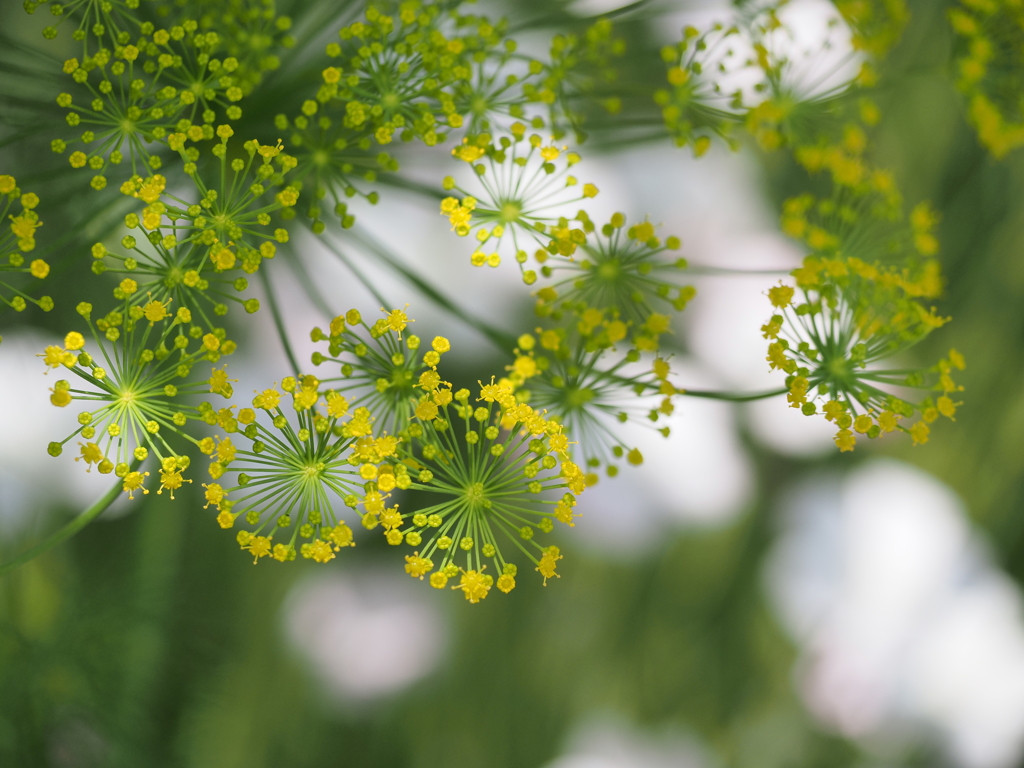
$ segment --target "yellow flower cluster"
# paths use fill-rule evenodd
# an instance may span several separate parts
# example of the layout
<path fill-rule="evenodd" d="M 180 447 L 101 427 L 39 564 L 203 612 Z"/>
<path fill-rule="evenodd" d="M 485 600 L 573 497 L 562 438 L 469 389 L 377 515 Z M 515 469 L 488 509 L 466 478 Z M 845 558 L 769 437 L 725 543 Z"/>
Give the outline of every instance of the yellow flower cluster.
<path fill-rule="evenodd" d="M 0 174 L 0 302 L 21 313 L 31 302 L 45 311 L 53 309 L 53 301 L 48 295 L 36 299 L 8 280 L 16 274 L 27 274 L 36 279 L 43 279 L 50 273 L 50 266 L 45 260 L 37 258 L 29 261 L 24 256 L 36 248 L 35 233 L 42 223 L 36 210 L 40 201 L 36 194 L 22 192 L 13 176 Z M 13 209 L 14 203 L 19 203 L 22 209 L 14 216 Z"/>
<path fill-rule="evenodd" d="M 1014 0 L 965 0 L 949 11 L 949 20 L 958 38 L 957 86 L 967 100 L 968 114 L 982 143 L 995 157 L 1001 158 L 1017 147 L 1024 145 L 1024 85 L 1019 76 L 1024 60 L 1024 48 L 1020 45 L 1024 34 L 1024 6 Z"/>

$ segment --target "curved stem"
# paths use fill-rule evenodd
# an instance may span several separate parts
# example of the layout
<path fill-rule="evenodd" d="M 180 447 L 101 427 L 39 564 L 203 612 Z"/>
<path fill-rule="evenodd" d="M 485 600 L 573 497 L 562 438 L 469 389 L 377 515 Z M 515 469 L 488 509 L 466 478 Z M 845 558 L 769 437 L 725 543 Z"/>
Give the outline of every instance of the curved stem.
<path fill-rule="evenodd" d="M 685 274 L 697 276 L 787 276 L 791 274 L 792 268 L 766 269 L 735 269 L 697 265 L 690 265 L 684 271 Z"/>
<path fill-rule="evenodd" d="M 357 226 L 350 231 L 354 239 L 366 247 L 397 271 L 429 300 L 441 309 L 475 329 L 501 350 L 506 351 L 515 347 L 516 337 L 495 327 L 478 317 L 473 316 L 456 304 L 366 232 Z"/>
<path fill-rule="evenodd" d="M 77 533 L 94 520 L 109 507 L 122 491 L 122 482 L 119 477 L 118 480 L 106 494 L 64 526 L 52 534 L 49 538 L 10 561 L 0 565 L 0 577 L 34 559 L 48 550 L 66 540 Z M 132 466 L 132 471 L 137 469 L 139 461 Z"/>
<path fill-rule="evenodd" d="M 271 311 L 272 317 L 280 340 L 293 371 L 297 377 L 300 373 L 300 368 L 295 357 L 294 352 L 288 339 L 287 334 L 277 302 L 266 273 L 266 269 L 258 271 Z"/>
<path fill-rule="evenodd" d="M 680 395 L 735 402 L 749 402 L 779 396 L 789 392 L 788 387 L 775 390 L 767 391 L 759 393 L 733 393 L 702 390 L 692 390 L 684 389 L 679 392 Z"/>

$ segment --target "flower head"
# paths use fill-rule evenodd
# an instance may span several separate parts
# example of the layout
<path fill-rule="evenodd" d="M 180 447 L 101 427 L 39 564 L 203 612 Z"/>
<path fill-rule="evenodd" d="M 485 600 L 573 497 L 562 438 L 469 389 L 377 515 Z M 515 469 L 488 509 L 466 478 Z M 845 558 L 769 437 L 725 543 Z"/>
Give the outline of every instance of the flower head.
<path fill-rule="evenodd" d="M 687 267 L 686 259 L 665 259 L 669 251 L 676 250 L 682 245 L 677 237 L 669 237 L 663 241 L 655 236 L 655 227 L 647 221 L 626 228 L 626 216 L 616 213 L 600 231 L 600 236 L 592 236 L 573 259 L 555 255 L 545 259 L 541 272 L 544 277 L 552 279 L 538 305 L 538 311 L 544 317 L 561 308 L 579 312 L 593 309 L 616 316 L 640 326 L 657 310 L 682 310 L 695 294 L 693 287 L 679 284 L 678 274 Z"/>
<path fill-rule="evenodd" d="M 185 171 L 194 183 L 199 199 L 196 203 L 165 190 L 166 180 L 161 177 L 132 177 L 121 186 L 121 192 L 147 203 L 141 214 L 131 213 L 124 220 L 130 229 L 140 228 L 152 244 L 162 244 L 166 248 L 189 243 L 202 247 L 193 258 L 193 265 L 207 264 L 210 272 L 225 273 L 237 268 L 250 274 L 256 270 L 263 258 L 274 258 L 277 243 L 288 242 L 289 236 L 284 228 L 271 229 L 271 213 L 295 206 L 300 193 L 292 186 L 285 186 L 285 176 L 295 165 L 295 159 L 284 153 L 280 145 L 265 146 L 254 140 L 243 143 L 241 156 L 229 160 L 229 139 L 234 135 L 230 125 L 219 125 L 216 132 L 221 141 L 210 149 L 219 171 L 204 178 L 198 167 L 199 150 L 186 142 L 202 140 L 199 135 L 193 140 L 187 133 L 175 133 L 167 138 L 171 148 L 179 153 L 185 164 Z"/>
<path fill-rule="evenodd" d="M 450 341 L 437 335 L 428 345 L 418 336 L 403 332 L 411 321 L 402 310 L 385 311 L 385 315 L 369 326 L 358 310 L 353 309 L 331 321 L 327 335 L 317 327 L 311 334 L 314 341 L 329 341 L 327 356 L 318 352 L 313 355 L 313 365 L 335 364 L 340 376 L 327 376 L 324 381 L 343 393 L 351 404 L 368 407 L 380 419 L 384 429 L 394 434 L 406 427 L 418 403 L 425 392 L 432 392 L 442 382 L 436 370 L 441 357 L 450 349 Z"/>
<path fill-rule="evenodd" d="M 280 383 L 283 394 L 275 386 L 257 394 L 250 407 L 237 412 L 238 446 L 210 441 L 199 448 L 213 457 L 209 473 L 215 482 L 206 486 L 206 501 L 218 511 L 217 522 L 224 529 L 232 528 L 240 517 L 248 527 L 237 533 L 238 544 L 258 561 L 264 555 L 285 563 L 298 555 L 322 563 L 330 561 L 341 548 L 353 545 L 352 531 L 338 513 L 342 506 L 354 509 L 362 500 L 367 475 L 376 476 L 376 464 L 393 454 L 397 442 L 391 437 L 372 438 L 371 417 L 366 408 L 338 408 L 338 399 L 345 399 L 334 390 L 320 391 L 321 383 L 312 374 L 296 378 L 288 377 Z M 235 483 L 221 481 L 221 477 L 232 473 Z"/>
<path fill-rule="evenodd" d="M 65 60 L 63 71 L 72 81 L 56 100 L 66 111 L 66 125 L 82 134 L 54 140 L 51 146 L 57 154 L 75 148 L 68 157 L 71 167 L 94 172 L 91 185 L 96 191 L 106 187 L 108 173 L 117 173 L 127 159 L 131 175 L 143 175 L 162 168 L 162 154 L 172 133 L 186 133 L 198 139 L 213 139 L 213 124 L 219 115 L 235 121 L 242 116 L 236 102 L 244 96 L 237 79 L 238 59 L 216 56 L 221 41 L 218 35 L 199 32 L 199 24 L 191 18 L 167 29 L 158 28 L 150 21 L 141 22 L 125 10 L 133 3 L 88 2 L 67 4 L 60 20 L 78 19 L 79 27 L 74 36 L 83 41 L 83 57 Z"/>
<path fill-rule="evenodd" d="M 403 434 L 403 446 L 395 462 L 382 467 L 375 483 L 382 492 L 394 488 L 420 490 L 429 503 L 413 511 L 379 507 L 368 522 L 382 526 L 389 544 L 414 547 L 414 554 L 406 557 L 406 572 L 419 579 L 429 575 L 429 584 L 440 589 L 458 577 L 454 589 L 461 590 L 468 601 L 475 603 L 485 598 L 493 586 L 506 593 L 514 588 L 519 571 L 511 556 L 525 557 L 546 579 L 554 575 L 556 549 L 536 542 L 535 537 L 552 532 L 556 522 L 574 526 L 576 497 L 585 487 L 581 470 L 568 457 L 561 425 L 525 404 L 517 404 L 508 385 L 492 383 L 481 387 L 475 399 L 468 390 L 439 389 L 423 399 L 436 407 L 423 410 Z"/>
<path fill-rule="evenodd" d="M 910 434 L 915 444 L 927 441 L 931 423 L 941 415 L 952 418 L 956 410 L 955 394 L 963 389 L 952 378 L 954 370 L 963 368 L 963 357 L 954 352 L 931 368 L 918 369 L 886 364 L 948 321 L 921 303 L 905 275 L 898 267 L 866 263 L 857 258 L 828 261 L 811 256 L 795 271 L 796 291 L 775 289 L 770 297 L 779 312 L 761 329 L 769 342 L 767 361 L 770 367 L 787 373 L 788 403 L 809 416 L 819 413 L 837 426 L 836 445 L 843 451 L 852 450 L 859 434 L 872 438 L 897 430 Z M 915 389 L 922 394 L 914 398 L 909 393 Z"/>
<path fill-rule="evenodd" d="M 22 193 L 13 176 L 0 174 L 0 302 L 20 312 L 32 303 L 47 311 L 53 308 L 53 301 L 48 295 L 36 299 L 23 290 L 24 282 L 20 279 L 11 281 L 18 274 L 29 275 L 34 281 L 43 279 L 49 274 L 50 268 L 48 263 L 42 259 L 29 259 L 24 255 L 35 249 L 35 232 L 42 224 L 36 211 L 40 199 L 33 193 Z M 20 204 L 20 210 L 16 212 L 14 208 L 15 201 Z"/>
<path fill-rule="evenodd" d="M 103 475 L 112 472 L 124 479 L 124 490 L 130 494 L 137 490 L 148 493 L 143 484 L 147 474 L 133 470 L 129 466 L 153 456 L 160 462 L 161 491 L 179 489 L 184 481 L 181 473 L 190 466 L 189 457 L 179 453 L 180 442 L 201 443 L 189 430 L 201 421 L 212 424 L 233 424 L 229 411 L 217 411 L 208 402 L 195 407 L 181 402 L 185 396 L 211 392 L 210 382 L 197 375 L 203 364 L 214 361 L 234 350 L 234 343 L 211 333 L 201 340 L 201 328 L 171 316 L 147 322 L 144 308 L 124 302 L 120 309 L 94 320 L 90 304 L 79 304 L 78 311 L 87 323 L 91 344 L 77 330 L 67 334 L 63 346 L 49 346 L 41 356 L 49 369 L 67 370 L 75 376 L 77 386 L 62 378 L 52 388 L 51 402 L 62 409 L 76 403 L 86 408 L 78 413 L 78 428 L 62 441 L 50 443 L 50 455 L 60 455 L 64 444 L 79 436 L 88 442 L 80 443 L 81 459 L 89 470 L 94 464 Z"/>
<path fill-rule="evenodd" d="M 655 355 L 657 337 L 648 335 L 643 325 L 636 331 L 632 348 L 620 352 L 615 345 L 624 339 L 629 327 L 614 315 L 587 310 L 571 316 L 576 322 L 568 328 L 544 329 L 520 337 L 516 360 L 509 368 L 509 382 L 519 400 L 550 413 L 562 424 L 575 446 L 571 453 L 582 457 L 581 463 L 587 468 L 586 481 L 589 486 L 598 482 L 597 469 L 604 466 L 609 477 L 617 475 L 620 464 L 639 465 L 644 460 L 639 450 L 626 444 L 618 434 L 617 424 L 628 422 L 656 430 L 666 438 L 669 434 L 668 426 L 656 427 L 657 423 L 674 412 L 673 397 L 680 392 L 669 380 L 670 366 L 669 361 Z"/>
<path fill-rule="evenodd" d="M 495 142 L 487 133 L 468 140 L 452 151 L 454 157 L 473 166 L 480 189 L 472 192 L 457 185 L 451 176 L 445 180 L 445 189 L 458 191 L 463 197 L 448 196 L 441 202 L 441 214 L 447 216 L 455 233 L 463 237 L 472 235 L 477 244 L 470 261 L 475 266 L 487 265 L 495 267 L 500 264 L 502 243 L 510 243 L 521 269 L 528 258 L 527 249 L 539 249 L 544 261 L 549 254 L 572 255 L 586 240 L 586 233 L 594 228 L 585 213 L 574 214 L 577 225 L 564 216 L 555 215 L 560 209 L 572 216 L 571 207 L 598 194 L 597 188 L 591 184 L 583 184 L 569 171 L 581 160 L 579 155 L 555 144 L 545 144 L 539 134 L 526 135 L 526 126 L 518 122 L 511 127 L 511 137 L 503 136 Z M 524 271 L 525 280 L 532 281 Z"/>

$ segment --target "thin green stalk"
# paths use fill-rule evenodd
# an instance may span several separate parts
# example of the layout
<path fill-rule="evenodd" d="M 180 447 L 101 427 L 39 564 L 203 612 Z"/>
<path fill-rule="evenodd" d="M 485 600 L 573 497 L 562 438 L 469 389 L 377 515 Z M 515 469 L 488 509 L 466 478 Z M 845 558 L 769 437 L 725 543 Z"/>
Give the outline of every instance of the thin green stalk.
<path fill-rule="evenodd" d="M 516 346 L 515 337 L 466 312 L 404 263 L 382 245 L 360 229 L 354 228 L 352 232 L 358 241 L 396 270 L 419 290 L 427 298 L 451 315 L 477 330 L 504 352 Z"/>
<path fill-rule="evenodd" d="M 266 268 L 258 271 L 270 307 L 273 320 L 280 340 L 290 364 L 296 376 L 300 375 L 300 368 L 287 336 L 283 321 L 277 302 L 266 273 Z"/>
<path fill-rule="evenodd" d="M 122 491 L 120 477 L 104 496 L 42 542 L 9 562 L 0 565 L 0 577 L 27 563 L 76 534 L 100 515 L 112 504 Z M 135 472 L 140 462 L 134 462 L 130 470 Z"/>
<path fill-rule="evenodd" d="M 734 393 L 700 390 L 693 390 L 685 389 L 678 393 L 687 396 L 726 401 L 733 402 L 747 402 L 765 399 L 782 395 L 790 391 L 787 387 L 780 389 L 751 394 L 741 393 Z"/>
<path fill-rule="evenodd" d="M 772 269 L 735 269 L 696 265 L 698 266 L 688 266 L 684 274 L 698 276 L 786 276 L 791 274 L 792 270 L 788 268 Z"/>

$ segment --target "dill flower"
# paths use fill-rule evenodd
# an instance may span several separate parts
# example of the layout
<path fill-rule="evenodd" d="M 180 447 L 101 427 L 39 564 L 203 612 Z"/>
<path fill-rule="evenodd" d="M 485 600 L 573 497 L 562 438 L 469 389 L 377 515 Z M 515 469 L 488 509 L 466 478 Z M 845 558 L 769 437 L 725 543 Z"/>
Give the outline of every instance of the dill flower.
<path fill-rule="evenodd" d="M 236 439 L 244 438 L 249 442 L 236 446 L 230 436 L 216 443 L 210 438 L 199 448 L 212 456 L 210 475 L 215 482 L 204 484 L 206 503 L 218 510 L 217 521 L 222 528 L 231 529 L 240 516 L 248 526 L 237 533 L 239 546 L 253 556 L 255 562 L 267 555 L 280 562 L 294 560 L 298 554 L 321 564 L 330 561 L 341 548 L 354 545 L 351 528 L 335 513 L 339 502 L 353 510 L 363 499 L 363 486 L 377 475 L 377 465 L 395 453 L 397 439 L 372 436 L 372 418 L 366 408 L 349 409 L 349 401 L 332 389 L 321 394 L 319 380 L 310 375 L 286 378 L 280 383 L 284 394 L 274 386 L 257 393 L 250 408 L 242 408 L 231 426 L 241 430 Z M 234 485 L 220 479 L 227 473 L 234 473 Z M 291 396 L 290 417 L 282 401 Z"/>
<path fill-rule="evenodd" d="M 594 100 L 609 114 L 618 114 L 621 110 L 621 99 L 611 86 L 619 76 L 614 61 L 625 54 L 625 40 L 614 37 L 612 21 L 603 17 L 585 29 L 582 35 L 562 34 L 554 36 L 550 48 L 550 63 L 543 68 L 540 88 L 529 81 L 523 85 L 523 92 L 528 100 L 547 106 L 548 124 L 555 140 L 563 138 L 569 129 L 573 130 L 577 142 L 582 143 L 586 138 L 584 105 Z"/>
<path fill-rule="evenodd" d="M 306 214 L 312 221 L 313 231 L 318 234 L 324 230 L 325 200 L 329 195 L 332 210 L 338 217 L 343 227 L 348 228 L 354 223 L 354 216 L 350 214 L 347 199 L 359 195 L 372 204 L 378 202 L 379 194 L 369 189 L 381 172 L 396 172 L 400 166 L 389 153 L 374 149 L 371 137 L 364 128 L 347 126 L 341 121 L 323 114 L 316 118 L 306 116 L 317 114 L 316 102 L 310 100 L 303 105 L 303 113 L 290 121 L 283 113 L 276 116 L 274 125 L 282 131 L 291 129 L 290 146 L 294 147 L 296 166 L 293 176 L 312 192 Z M 337 70 L 329 68 L 322 74 L 325 79 L 333 79 Z"/>
<path fill-rule="evenodd" d="M 225 124 L 217 127 L 216 132 L 221 141 L 210 150 L 217 160 L 218 172 L 207 182 L 197 165 L 198 148 L 184 146 L 189 137 L 185 132 L 168 136 L 168 144 L 182 155 L 185 173 L 193 180 L 200 202 L 194 203 L 166 191 L 166 179 L 158 174 L 147 178 L 133 177 L 121 185 L 121 192 L 148 203 L 141 215 L 129 214 L 124 221 L 131 230 L 139 226 L 154 242 L 163 240 L 164 219 L 170 219 L 174 243 L 192 243 L 209 248 L 208 257 L 214 269 L 225 272 L 239 265 L 248 273 L 255 272 L 263 258 L 274 258 L 277 243 L 288 242 L 288 231 L 280 227 L 270 230 L 271 214 L 296 205 L 299 193 L 293 186 L 285 186 L 285 175 L 295 166 L 295 159 L 282 151 L 282 146 L 260 145 L 255 139 L 244 143 L 242 156 L 229 159 L 228 141 L 234 130 Z M 265 196 L 280 188 L 270 199 Z"/>
<path fill-rule="evenodd" d="M 66 122 L 70 128 L 85 128 L 79 137 L 55 139 L 51 145 L 54 152 L 63 153 L 80 142 L 82 146 L 67 156 L 71 167 L 95 171 L 91 186 L 98 190 L 106 187 L 108 170 L 128 159 L 133 177 L 162 168 L 161 153 L 170 132 L 185 132 L 206 139 L 212 138 L 213 123 L 219 114 L 233 120 L 241 118 L 241 109 L 234 103 L 242 98 L 242 91 L 235 83 L 236 59 L 212 57 L 220 40 L 215 33 L 197 34 L 197 22 L 188 20 L 168 29 L 155 29 L 151 22 L 134 23 L 141 36 L 133 39 L 127 31 L 120 32 L 113 48 L 100 47 L 93 54 L 66 60 L 62 69 L 78 86 L 58 95 L 57 104 L 67 109 Z"/>
<path fill-rule="evenodd" d="M 581 311 L 588 308 L 617 313 L 620 318 L 642 325 L 657 308 L 681 311 L 696 293 L 693 286 L 679 286 L 677 275 L 688 267 L 685 259 L 666 259 L 667 252 L 677 250 L 682 246 L 678 237 L 670 236 L 663 241 L 655 236 L 655 226 L 645 221 L 626 228 L 626 215 L 617 212 L 600 230 L 600 236 L 594 236 L 582 245 L 574 258 L 536 256 L 538 260 L 545 259 L 540 274 L 553 280 L 544 293 L 548 300 L 541 300 L 538 306 L 542 316 L 560 307 L 570 307 Z"/>
<path fill-rule="evenodd" d="M 876 57 L 882 57 L 898 42 L 910 18 L 910 14 L 905 0 L 835 0 L 836 7 L 853 32 L 852 42 L 855 49 Z"/>
<path fill-rule="evenodd" d="M 486 55 L 468 59 L 472 74 L 468 79 L 455 83 L 452 88 L 453 113 L 462 116 L 462 126 L 468 135 L 473 136 L 504 129 L 514 121 L 527 119 L 527 106 L 535 102 L 553 101 L 554 95 L 542 89 L 546 69 L 542 62 L 518 53 L 518 45 L 515 40 L 505 39 L 500 48 L 497 44 L 507 27 L 507 22 L 503 19 L 495 26 L 487 29 L 494 37 Z M 544 128 L 544 119 L 536 115 L 530 124 L 536 128 Z"/>
<path fill-rule="evenodd" d="M 581 469 L 567 458 L 568 442 L 559 424 L 529 406 L 516 403 L 509 386 L 493 382 L 482 386 L 474 403 L 467 388 L 454 393 L 443 385 L 424 395 L 416 410 L 416 419 L 404 434 L 402 460 L 381 468 L 375 484 L 378 495 L 396 488 L 421 491 L 432 502 L 414 512 L 401 512 L 398 507 L 369 509 L 363 525 L 383 527 L 389 544 L 414 547 L 413 555 L 406 556 L 406 572 L 418 579 L 428 575 L 431 586 L 440 589 L 458 577 L 453 589 L 460 590 L 472 604 L 485 598 L 493 586 L 506 594 L 515 587 L 519 570 L 512 557 L 527 559 L 545 582 L 555 576 L 560 553 L 558 546 L 537 542 L 537 535 L 551 533 L 556 522 L 574 526 L 576 496 L 585 490 Z"/>
<path fill-rule="evenodd" d="M 239 67 L 232 73 L 235 83 L 246 96 L 261 82 L 264 73 L 276 70 L 280 67 L 280 59 L 276 52 L 278 48 L 290 49 L 295 45 L 295 39 L 289 34 L 292 24 L 291 17 L 277 14 L 273 0 L 256 3 L 249 0 L 191 0 L 187 5 L 196 15 L 200 30 L 208 35 L 211 31 L 218 36 L 222 52 L 237 62 Z"/>
<path fill-rule="evenodd" d="M 573 453 L 579 453 L 587 470 L 586 483 L 592 485 L 598 482 L 597 470 L 604 465 L 608 477 L 616 476 L 622 461 L 634 466 L 642 463 L 643 457 L 638 449 L 627 444 L 619 435 L 617 425 L 628 422 L 657 430 L 664 438 L 670 435 L 669 427 L 655 427 L 660 418 L 673 414 L 672 397 L 680 392 L 669 380 L 670 364 L 665 358 L 646 359 L 637 345 L 623 353 L 615 351 L 616 345 L 626 340 L 629 327 L 614 315 L 588 309 L 571 317 L 577 322 L 569 328 L 543 329 L 519 337 L 515 360 L 509 368 L 508 383 L 514 387 L 517 400 L 552 414 L 578 444 Z M 636 334 L 648 351 L 654 351 L 658 335 L 641 328 Z M 667 331 L 667 317 L 653 314 L 660 328 L 663 320 Z"/>
<path fill-rule="evenodd" d="M 933 297 L 940 293 L 942 286 L 940 265 L 934 257 L 938 252 L 939 244 L 934 232 L 939 218 L 927 201 L 920 202 L 906 215 L 901 197 L 889 172 L 871 169 L 859 163 L 846 167 L 849 157 L 836 152 L 840 173 L 849 175 L 839 181 L 858 181 L 854 184 L 836 182 L 834 174 L 831 195 L 823 199 L 807 193 L 785 200 L 780 224 L 783 232 L 805 244 L 812 255 L 826 262 L 854 258 L 869 263 L 879 260 L 902 269 L 903 289 L 912 296 Z"/>
<path fill-rule="evenodd" d="M 393 309 L 369 326 L 358 310 L 352 309 L 331 321 L 328 334 L 315 327 L 310 336 L 314 342 L 329 341 L 328 356 L 316 351 L 311 360 L 316 367 L 330 362 L 337 365 L 341 376 L 325 377 L 322 381 L 332 385 L 355 405 L 364 406 L 381 419 L 384 429 L 394 434 L 404 429 L 413 415 L 414 409 L 425 389 L 434 389 L 440 380 L 436 370 L 442 355 L 450 349 L 450 342 L 445 337 L 435 336 L 427 348 L 419 337 L 406 331 L 408 324 L 414 322 L 403 310 Z"/>
<path fill-rule="evenodd" d="M 170 227 L 162 228 L 169 233 L 151 232 L 141 244 L 132 234 L 122 238 L 121 246 L 128 255 L 109 250 L 100 242 L 92 246 L 92 271 L 96 274 L 110 273 L 136 281 L 139 290 L 127 297 L 130 305 L 144 306 L 154 301 L 165 305 L 169 300 L 177 309 L 183 307 L 203 326 L 214 327 L 232 303 L 240 305 L 250 314 L 259 310 L 259 299 L 238 296 L 249 288 L 248 279 L 237 273 L 253 274 L 258 268 L 262 257 L 260 252 L 250 249 L 238 249 L 239 257 L 235 265 L 226 266 L 226 260 L 217 244 L 209 247 L 201 244 L 191 231 L 181 232 L 174 220 Z M 186 238 L 179 243 L 178 235 Z"/>
<path fill-rule="evenodd" d="M 201 326 L 190 324 L 187 310 L 174 313 L 169 302 L 150 302 L 144 307 L 124 301 L 122 308 L 94 320 L 91 305 L 83 301 L 76 309 L 86 322 L 94 352 L 88 352 L 86 336 L 76 331 L 68 333 L 62 346 L 48 346 L 41 356 L 49 369 L 67 369 L 77 378 L 79 389 L 63 378 L 52 388 L 51 403 L 62 408 L 78 403 L 87 408 L 78 414 L 79 427 L 62 441 L 50 443 L 49 454 L 59 456 L 65 444 L 79 435 L 87 442 L 79 443 L 81 459 L 89 470 L 94 464 L 101 474 L 113 473 L 123 479 L 123 488 L 132 498 L 135 491 L 149 492 L 144 485 L 148 473 L 130 469 L 130 464 L 155 456 L 160 465 L 160 491 L 180 489 L 190 460 L 167 441 L 173 436 L 199 446 L 186 427 L 193 422 L 217 423 L 225 417 L 208 404 L 194 407 L 180 403 L 183 397 L 206 392 L 230 396 L 230 383 L 224 370 L 212 369 L 209 380 L 198 379 L 193 370 L 202 362 L 215 362 L 236 349 L 219 328 L 204 334 Z M 125 279 L 118 290 L 129 295 L 136 290 L 133 280 Z"/>
<path fill-rule="evenodd" d="M 779 312 L 761 329 L 765 338 L 770 340 L 767 359 L 771 368 L 786 372 L 789 404 L 810 416 L 820 413 L 838 427 L 835 442 L 842 452 L 854 449 L 858 433 L 872 438 L 898 430 L 908 433 L 916 444 L 927 442 L 931 425 L 940 415 L 952 419 L 960 403 L 952 399 L 963 388 L 954 382 L 951 372 L 964 369 L 963 357 L 954 351 L 929 369 L 885 367 L 885 361 L 896 358 L 948 321 L 919 302 L 915 285 L 909 283 L 900 267 L 865 262 L 858 258 L 827 260 L 810 255 L 793 274 L 796 286 L 781 283 L 768 291 L 768 297 Z M 921 394 L 915 398 L 908 393 L 915 389 Z"/>
<path fill-rule="evenodd" d="M 368 190 L 380 173 L 398 171 L 398 164 L 390 154 L 380 149 L 398 139 L 405 142 L 419 139 L 430 147 L 446 140 L 448 129 L 463 125 L 449 88 L 469 75 L 466 45 L 461 39 L 450 39 L 441 28 L 442 10 L 440 5 L 414 2 L 401 4 L 396 15 L 388 15 L 372 4 L 363 17 L 339 30 L 340 43 L 329 43 L 326 48 L 328 59 L 341 60 L 321 70 L 321 83 L 314 97 L 303 101 L 300 114 L 291 119 L 282 113 L 274 119 L 279 130 L 292 130 L 290 142 L 298 155 L 297 177 L 314 192 L 308 210 L 316 234 L 323 230 L 323 199 L 330 195 L 335 213 L 347 228 L 354 220 L 344 199 L 360 194 L 372 204 L 378 201 L 378 193 Z"/>
<path fill-rule="evenodd" d="M 998 159 L 1024 143 L 1024 88 L 1018 75 L 1024 63 L 1024 7 L 1012 0 L 992 0 L 988 2 L 963 2 L 949 11 L 949 19 L 958 39 L 956 64 L 958 71 L 957 86 L 967 101 L 969 119 L 974 124 L 981 142 Z"/>
<path fill-rule="evenodd" d="M 729 141 L 732 128 L 738 122 L 742 101 L 741 92 L 726 94 L 718 81 L 719 77 L 733 70 L 745 67 L 746 63 L 738 61 L 730 44 L 733 37 L 739 33 L 738 27 L 716 23 L 706 32 L 702 33 L 691 25 L 683 29 L 681 42 L 661 48 L 661 58 L 668 67 L 666 77 L 671 88 L 661 88 L 654 93 L 654 100 L 661 108 L 664 125 L 678 147 L 690 146 L 695 156 L 699 157 L 709 151 L 714 135 Z"/>
<path fill-rule="evenodd" d="M 532 243 L 546 254 L 572 255 L 586 239 L 586 230 L 594 228 L 585 213 L 576 217 L 582 226 L 573 227 L 568 219 L 553 217 L 548 211 L 578 203 L 596 196 L 599 190 L 592 184 L 582 184 L 569 172 L 581 159 L 578 154 L 552 144 L 545 145 L 539 134 L 526 135 L 526 125 L 517 121 L 511 127 L 511 138 L 504 136 L 494 143 L 489 134 L 482 134 L 452 150 L 453 156 L 473 166 L 481 191 L 474 195 L 457 185 L 451 176 L 444 178 L 444 189 L 459 191 L 463 198 L 447 197 L 441 202 L 441 213 L 449 218 L 453 231 L 462 238 L 471 234 L 478 243 L 470 261 L 475 266 L 499 266 L 501 259 L 499 250 L 504 237 L 510 239 L 521 270 L 528 258 L 527 249 Z M 524 280 L 531 281 L 524 270 Z"/>
<path fill-rule="evenodd" d="M 764 150 L 771 151 L 785 144 L 796 147 L 819 141 L 824 136 L 834 136 L 852 122 L 872 127 L 881 119 L 877 105 L 862 92 L 876 83 L 877 75 L 872 62 L 865 59 L 861 51 L 854 50 L 842 56 L 837 55 L 835 37 L 845 25 L 837 18 L 830 19 L 825 37 L 814 50 L 794 52 L 794 33 L 776 16 L 776 9 L 770 8 L 745 23 L 753 41 L 754 59 L 761 79 L 753 89 L 763 99 L 745 112 L 745 127 Z M 849 10 L 853 4 L 848 3 L 844 5 Z"/>
<path fill-rule="evenodd" d="M 46 295 L 36 299 L 7 281 L 15 274 L 26 273 L 37 279 L 44 279 L 50 272 L 49 264 L 44 259 L 33 259 L 26 264 L 25 254 L 35 249 L 35 232 L 42 224 L 36 211 L 40 199 L 33 193 L 23 193 L 17 186 L 15 178 L 9 175 L 0 175 L 0 247 L 0 301 L 19 312 L 32 303 L 47 311 L 53 308 L 53 300 Z M 13 215 L 13 207 L 16 201 L 22 206 L 18 215 Z"/>

